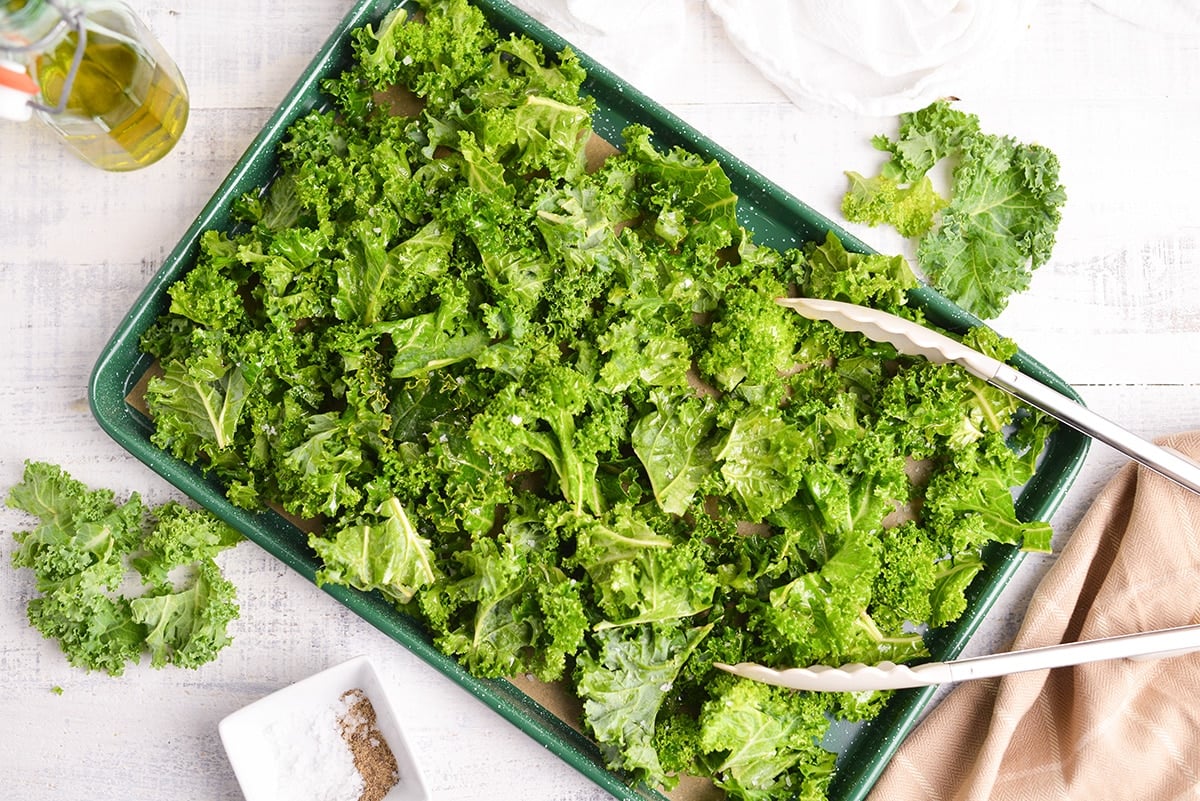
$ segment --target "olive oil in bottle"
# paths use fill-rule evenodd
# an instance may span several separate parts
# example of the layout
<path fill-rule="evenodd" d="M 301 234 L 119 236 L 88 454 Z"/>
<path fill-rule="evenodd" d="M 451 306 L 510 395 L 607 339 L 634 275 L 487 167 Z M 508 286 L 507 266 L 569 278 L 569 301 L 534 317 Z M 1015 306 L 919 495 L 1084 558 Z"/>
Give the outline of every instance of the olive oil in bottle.
<path fill-rule="evenodd" d="M 123 2 L 103 0 L 8 0 L 7 6 L 0 6 L 0 55 L 8 47 L 19 20 L 23 20 L 28 42 L 23 48 L 27 64 L 41 91 L 40 115 L 80 157 L 100 168 L 116 171 L 137 169 L 156 162 L 172 149 L 184 131 L 189 111 L 187 88 L 176 66 L 144 25 Z"/>

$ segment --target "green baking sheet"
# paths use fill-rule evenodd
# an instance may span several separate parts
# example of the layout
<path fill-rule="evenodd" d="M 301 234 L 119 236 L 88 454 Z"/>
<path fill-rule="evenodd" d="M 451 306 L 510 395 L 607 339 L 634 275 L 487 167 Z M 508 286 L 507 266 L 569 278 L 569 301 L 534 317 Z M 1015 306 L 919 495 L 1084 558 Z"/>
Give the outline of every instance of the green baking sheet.
<path fill-rule="evenodd" d="M 264 187 L 276 172 L 276 146 L 295 119 L 326 102 L 319 88 L 324 78 L 338 74 L 350 61 L 349 31 L 380 20 L 403 0 L 360 0 L 343 20 L 142 293 L 104 349 L 93 371 L 88 394 L 95 419 L 115 440 L 160 475 L 311 581 L 319 567 L 297 527 L 273 512 L 253 514 L 229 504 L 221 488 L 196 467 L 173 458 L 149 442 L 153 424 L 128 399 L 152 363 L 138 348 L 139 336 L 169 307 L 167 288 L 193 265 L 203 231 L 231 228 L 230 205 L 246 192 Z M 584 90 L 596 99 L 594 130 L 610 142 L 620 142 L 620 132 L 631 122 L 648 126 L 662 146 L 681 146 L 723 165 L 739 198 L 738 217 L 760 243 L 785 250 L 834 231 L 851 251 L 871 252 L 867 246 L 778 187 L 585 55 L 579 56 L 589 75 Z M 480 680 L 434 648 L 426 631 L 379 596 L 336 586 L 325 586 L 328 593 L 483 701 L 541 744 L 620 799 L 664 799 L 655 789 L 629 786 L 623 778 L 607 769 L 596 745 L 509 681 Z M 847 801 L 864 799 L 885 765 L 933 695 L 934 688 L 898 692 L 878 718 L 860 727 L 835 726 L 838 767 L 830 798 Z M 1089 439 L 1070 429 L 1054 433 L 1036 474 L 1018 495 L 1017 510 L 1022 519 L 1048 518 L 1059 505 L 1083 461 Z M 1022 554 L 1013 548 L 997 546 L 986 552 L 986 567 L 971 588 L 968 610 L 957 624 L 929 634 L 929 646 L 936 659 L 955 657 L 979 626 L 1019 563 Z M 523 33 L 556 53 L 568 44 L 562 38 L 501 0 L 474 0 L 500 31 Z M 980 323 L 931 289 L 915 290 L 913 299 L 935 323 L 960 331 Z M 1012 362 L 1022 371 L 1074 398 L 1078 395 L 1056 375 L 1022 351 Z"/>

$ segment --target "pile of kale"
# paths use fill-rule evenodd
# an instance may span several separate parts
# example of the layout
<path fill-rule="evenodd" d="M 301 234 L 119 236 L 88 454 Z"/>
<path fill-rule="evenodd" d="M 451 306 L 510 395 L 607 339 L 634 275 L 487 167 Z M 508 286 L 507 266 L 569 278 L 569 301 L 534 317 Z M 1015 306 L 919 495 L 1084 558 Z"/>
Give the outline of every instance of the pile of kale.
<path fill-rule="evenodd" d="M 241 229 L 205 234 L 198 263 L 170 291 L 171 307 L 142 340 L 163 369 L 146 393 L 158 445 L 220 478 L 233 502 L 251 509 L 271 503 L 323 525 L 309 542 L 323 564 L 318 580 L 378 591 L 425 624 L 438 646 L 479 676 L 566 678 L 583 703 L 584 722 L 615 768 L 651 785 L 671 786 L 677 773 L 711 776 L 733 799 L 823 798 L 835 760 L 820 744 L 831 721 L 876 715 L 887 694 L 797 694 L 728 676 L 711 663 L 753 661 L 778 666 L 917 658 L 925 653 L 921 630 L 956 619 L 987 542 L 1048 548 L 1049 526 L 1016 520 L 1010 489 L 1028 480 L 1049 428 L 1042 419 L 955 367 L 935 365 L 795 315 L 774 299 L 804 294 L 866 304 L 921 319 L 905 302 L 916 280 L 903 258 L 849 253 L 834 236 L 785 254 L 756 244 L 736 216 L 737 200 L 720 166 L 679 149 L 661 148 L 643 126 L 626 129 L 618 153 L 589 166 L 592 100 L 579 94 L 585 72 L 570 51 L 550 56 L 525 36 L 501 36 L 464 0 L 429 0 L 419 25 L 400 11 L 355 35 L 356 66 L 325 86 L 333 103 L 296 121 L 280 153 L 281 172 L 267 194 L 240 202 Z M 986 329 L 974 329 L 968 343 L 1003 359 L 1016 349 Z M 387 102 L 399 85 L 420 98 L 420 111 L 399 115 Z"/>

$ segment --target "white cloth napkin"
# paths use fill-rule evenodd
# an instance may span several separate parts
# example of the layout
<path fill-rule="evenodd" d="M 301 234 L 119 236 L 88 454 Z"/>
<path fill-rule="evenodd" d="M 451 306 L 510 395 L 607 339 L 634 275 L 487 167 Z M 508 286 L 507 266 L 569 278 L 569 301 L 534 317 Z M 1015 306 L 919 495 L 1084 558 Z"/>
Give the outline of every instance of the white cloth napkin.
<path fill-rule="evenodd" d="M 888 116 L 921 108 L 941 96 L 954 93 L 957 81 L 974 70 L 983 70 L 1011 49 L 1031 23 L 1036 0 L 702 0 L 720 20 L 735 48 L 798 106 L 835 108 L 867 116 Z M 512 0 L 515 4 L 652 96 L 658 82 L 671 80 L 673 66 L 696 14 L 688 0 Z M 1193 34 L 1200 31 L 1200 2 L 1189 0 L 1091 0 L 1094 6 L 1142 28 L 1169 34 Z"/>
<path fill-rule="evenodd" d="M 1011 44 L 1014 36 L 1026 27 L 1034 0 L 705 0 L 741 54 L 798 105 L 825 104 L 865 115 L 882 116 L 920 108 L 952 90 L 954 78 Z M 685 43 L 685 31 L 691 17 L 685 0 L 514 0 L 515 4 L 636 85 L 652 93 L 655 81 L 670 74 L 670 66 Z"/>
<path fill-rule="evenodd" d="M 721 18 L 729 36 L 744 56 L 799 106 L 825 104 L 869 116 L 884 116 L 917 109 L 953 91 L 954 79 L 1010 45 L 1015 35 L 1027 26 L 1033 0 L 737 0 L 708 0 L 708 5 Z"/>
<path fill-rule="evenodd" d="M 1200 30 L 1200 4 L 1193 0 L 1102 0 L 1091 0 L 1095 5 L 1113 15 L 1140 27 L 1163 33 L 1178 34 L 1193 34 Z"/>

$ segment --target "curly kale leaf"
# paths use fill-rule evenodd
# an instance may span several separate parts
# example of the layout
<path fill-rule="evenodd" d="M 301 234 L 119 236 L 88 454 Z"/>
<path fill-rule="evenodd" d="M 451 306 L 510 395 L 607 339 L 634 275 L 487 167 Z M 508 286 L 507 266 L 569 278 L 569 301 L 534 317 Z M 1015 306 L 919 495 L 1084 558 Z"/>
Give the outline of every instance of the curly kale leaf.
<path fill-rule="evenodd" d="M 363 496 L 363 482 L 371 475 L 373 466 L 368 441 L 387 428 L 384 416 L 359 408 L 307 416 L 302 440 L 282 454 L 276 463 L 275 480 L 278 484 L 285 510 L 303 517 L 313 518 L 324 515 L 336 520 L 344 510 L 355 509 Z"/>
<path fill-rule="evenodd" d="M 713 250 L 735 243 L 740 236 L 741 230 L 736 217 L 737 197 L 732 191 L 729 178 L 716 161 L 706 161 L 698 155 L 677 147 L 664 151 L 654 146 L 650 129 L 634 124 L 624 131 L 625 152 L 638 163 L 640 174 L 653 192 L 647 203 L 657 215 L 656 230 L 660 232 L 679 231 L 675 234 L 668 233 L 666 238 L 680 242 L 689 239 Z"/>
<path fill-rule="evenodd" d="M 194 669 L 216 658 L 217 652 L 232 642 L 227 630 L 228 623 L 238 617 L 239 609 L 235 599 L 236 591 L 232 583 L 222 576 L 216 563 L 210 557 L 195 562 L 194 573 L 187 588 L 175 591 L 154 590 L 129 602 L 133 621 L 145 627 L 144 641 L 150 653 L 152 667 L 161 667 L 168 664 Z"/>
<path fill-rule="evenodd" d="M 841 210 L 846 219 L 871 225 L 890 224 L 905 238 L 914 238 L 923 235 L 933 226 L 936 213 L 947 206 L 947 201 L 936 193 L 928 176 L 924 176 L 906 186 L 884 175 L 877 175 L 869 178 L 853 171 L 846 171 L 850 186 L 842 201 Z"/>
<path fill-rule="evenodd" d="M 568 660 L 582 647 L 588 620 L 578 584 L 555 563 L 560 531 L 533 514 L 515 515 L 495 538 L 483 537 L 455 555 L 454 580 L 421 597 L 422 608 L 435 627 L 437 644 L 448 653 L 459 655 L 477 676 L 502 677 L 529 672 L 548 682 L 562 677 Z"/>
<path fill-rule="evenodd" d="M 130 562 L 141 576 L 144 583 L 157 589 L 169 590 L 173 587 L 169 575 L 172 570 L 200 561 L 210 560 L 223 550 L 240 542 L 243 536 L 234 529 L 207 512 L 189 508 L 177 502 L 169 501 L 152 510 L 153 525 L 143 538 L 140 551 Z M 212 584 L 216 577 L 210 576 Z"/>
<path fill-rule="evenodd" d="M 779 405 L 786 397 L 785 376 L 796 364 L 796 349 L 800 334 L 799 316 L 776 303 L 776 298 L 787 295 L 785 284 L 760 278 L 754 287 L 729 287 L 711 325 L 711 341 L 699 356 L 698 367 L 702 375 L 711 379 L 716 388 L 726 392 L 735 392 L 757 403 Z"/>
<path fill-rule="evenodd" d="M 881 175 L 900 183 L 912 183 L 924 176 L 938 163 L 960 151 L 969 139 L 982 133 L 977 116 L 953 107 L 948 100 L 939 100 L 922 109 L 901 115 L 898 137 L 894 140 L 884 135 L 873 136 L 872 143 L 877 149 L 890 154 L 890 160 L 881 167 Z"/>
<path fill-rule="evenodd" d="M 584 721 L 595 736 L 610 765 L 654 786 L 663 783 L 666 778 L 653 742 L 656 721 L 661 707 L 687 658 L 708 633 L 711 627 L 670 630 L 648 625 L 611 629 L 596 634 L 597 652 L 582 652 L 578 659 L 576 688 L 584 703 Z"/>
<path fill-rule="evenodd" d="M 434 108 L 441 108 L 453 102 L 462 85 L 489 67 L 488 53 L 499 38 L 479 10 L 464 0 L 426 0 L 422 3 L 425 13 L 424 24 L 408 24 L 408 10 L 402 7 L 393 11 L 381 22 L 377 31 L 368 25 L 355 33 L 353 43 L 358 65 L 366 82 L 378 90 L 399 84 L 407 87 Z"/>
<path fill-rule="evenodd" d="M 919 634 L 884 633 L 867 612 L 872 602 L 873 577 L 879 574 L 881 567 L 878 538 L 871 534 L 857 534 L 845 540 L 835 553 L 820 567 L 772 590 L 767 602 L 749 602 L 747 608 L 753 611 L 755 629 L 774 655 L 772 663 L 783 665 L 806 665 L 815 663 L 856 661 L 870 663 L 886 659 L 898 661 L 922 655 L 926 652 Z"/>
<path fill-rule="evenodd" d="M 863 254 L 847 250 L 835 234 L 829 231 L 823 243 L 813 243 L 805 250 L 809 272 L 807 292 L 813 296 L 872 306 L 886 310 L 894 310 L 908 303 L 907 292 L 919 284 L 915 275 L 903 256 L 886 256 L 878 254 Z"/>
<path fill-rule="evenodd" d="M 379 330 L 387 333 L 394 348 L 391 377 L 399 379 L 410 378 L 468 360 L 478 358 L 489 345 L 490 337 L 478 322 L 466 314 L 466 309 L 444 299 L 437 311 L 379 326 Z"/>
<path fill-rule="evenodd" d="M 14 566 L 31 568 L 41 582 L 52 582 L 62 580 L 93 565 L 120 565 L 120 557 L 134 547 L 141 537 L 140 526 L 145 510 L 140 498 L 135 492 L 124 504 L 117 505 L 112 491 L 105 489 L 91 489 L 70 476 L 58 466 L 40 462 L 27 462 L 22 481 L 10 489 L 7 504 L 35 516 L 41 521 L 35 529 L 13 535 L 19 545 L 12 556 Z"/>
<path fill-rule="evenodd" d="M 661 392 L 652 393 L 654 408 L 636 423 L 630 435 L 632 447 L 640 460 L 661 509 L 670 514 L 682 515 L 695 501 L 698 491 L 712 473 L 715 460 L 712 451 L 711 435 L 715 427 L 715 406 L 712 402 L 685 395 L 674 396 Z"/>
<path fill-rule="evenodd" d="M 172 361 L 164 365 L 162 375 L 151 379 L 147 387 L 146 401 L 162 421 L 152 436 L 154 443 L 184 460 L 195 461 L 201 454 L 214 461 L 222 461 L 233 444 L 236 430 L 241 421 L 250 386 L 246 371 L 238 364 Z"/>
<path fill-rule="evenodd" d="M 1009 297 L 1029 288 L 1032 272 L 1049 260 L 1066 195 L 1058 181 L 1059 163 L 1056 156 L 1043 146 L 1020 144 L 1008 137 L 972 139 L 954 171 L 950 204 L 944 209 L 939 227 L 922 238 L 917 251 L 918 263 L 938 287 L 967 310 L 986 320 L 997 316 L 1006 307 Z"/>
<path fill-rule="evenodd" d="M 61 580 L 41 585 L 40 594 L 29 601 L 27 610 L 29 623 L 46 638 L 56 640 L 70 664 L 88 670 L 102 670 L 114 676 L 122 675 L 127 665 L 138 661 L 146 645 L 144 627 L 134 621 L 128 597 L 113 595 L 123 579 L 124 571 L 105 562 L 89 566 Z"/>
<path fill-rule="evenodd" d="M 714 678 L 713 697 L 703 705 L 700 716 L 700 745 L 713 772 L 715 783 L 733 797 L 763 801 L 790 799 L 813 801 L 824 799 L 834 770 L 835 755 L 819 746 L 829 724 L 821 694 L 799 693 L 760 683 L 726 677 Z"/>
<path fill-rule="evenodd" d="M 759 522 L 794 498 L 800 488 L 809 445 L 803 435 L 788 423 L 777 409 L 765 407 L 752 410 L 734 420 L 727 433 L 714 452 L 714 459 L 720 464 L 719 475 L 727 495 L 738 503 L 744 511 L 744 519 L 750 522 Z"/>
<path fill-rule="evenodd" d="M 236 278 L 222 269 L 224 265 L 210 254 L 235 244 L 211 231 L 203 235 L 201 247 L 207 258 L 202 258 L 198 266 L 169 288 L 171 312 L 212 329 L 232 328 L 244 319 L 244 301 L 239 293 L 239 286 Z"/>
<path fill-rule="evenodd" d="M 690 345 L 667 325 L 648 321 L 630 319 L 621 321 L 600 334 L 597 343 L 600 349 L 608 358 L 601 369 L 601 381 L 604 389 L 615 392 L 631 390 L 638 391 L 645 387 L 669 387 L 679 389 L 689 385 L 688 373 L 692 365 L 692 353 Z"/>
<path fill-rule="evenodd" d="M 353 227 L 352 240 L 345 248 L 345 258 L 336 263 L 338 289 L 332 300 L 334 314 L 340 319 L 369 326 L 380 321 L 405 316 L 407 307 L 418 292 L 446 273 L 453 240 L 452 235 L 442 230 L 437 222 L 430 222 L 412 236 L 394 245 L 389 245 L 398 235 L 398 221 L 387 215 L 380 215 L 378 219 L 358 224 Z M 387 219 L 393 221 L 390 229 L 385 227 Z"/>
<path fill-rule="evenodd" d="M 544 460 L 562 496 L 579 512 L 602 513 L 608 504 L 596 477 L 600 464 L 612 456 L 624 431 L 628 412 L 609 395 L 598 391 L 592 378 L 566 365 L 556 365 L 532 372 L 521 382 L 507 385 L 474 420 L 471 426 L 471 439 L 476 447 L 510 472 L 528 471 Z"/>
<path fill-rule="evenodd" d="M 1049 552 L 1052 532 L 1049 523 L 1042 521 L 1023 522 L 1016 517 L 1011 489 L 1024 483 L 1032 476 L 1038 451 L 1032 448 L 1023 453 L 1016 453 L 1000 434 L 990 434 L 981 440 L 979 447 L 958 452 L 949 465 L 931 478 L 925 492 L 922 515 L 927 524 L 946 533 L 944 545 L 951 554 L 977 549 L 987 542 L 996 541 L 1018 545 L 1026 550 Z"/>
<path fill-rule="evenodd" d="M 565 521 L 576 537 L 576 551 L 566 563 L 572 567 L 581 567 L 588 575 L 600 620 L 595 626 L 597 630 L 653 623 L 666 623 L 694 617 L 711 608 L 718 581 L 710 566 L 711 554 L 697 539 L 676 541 L 655 532 L 640 514 L 626 505 L 615 507 L 604 519 L 578 518 Z"/>
<path fill-rule="evenodd" d="M 374 510 L 380 522 L 348 526 L 326 536 L 315 533 L 309 536 L 309 544 L 323 563 L 316 576 L 318 584 L 343 584 L 367 591 L 378 590 L 399 603 L 407 604 L 421 588 L 434 584 L 442 574 L 436 564 L 430 541 L 417 530 L 399 500 L 392 497 Z"/>
<path fill-rule="evenodd" d="M 982 132 L 977 116 L 952 108 L 948 100 L 939 100 L 922 110 L 901 115 L 898 138 L 875 137 L 874 146 L 891 154 L 878 176 L 867 178 L 849 171 L 850 187 L 843 200 L 843 212 L 851 221 L 893 225 L 904 236 L 917 239 L 917 264 L 931 282 L 966 310 L 986 320 L 1000 315 L 1012 295 L 1028 288 L 1033 272 L 1049 260 L 1066 196 L 1059 179 L 1059 160 L 1048 148 Z M 948 202 L 935 194 L 927 173 L 943 160 L 952 166 Z"/>

